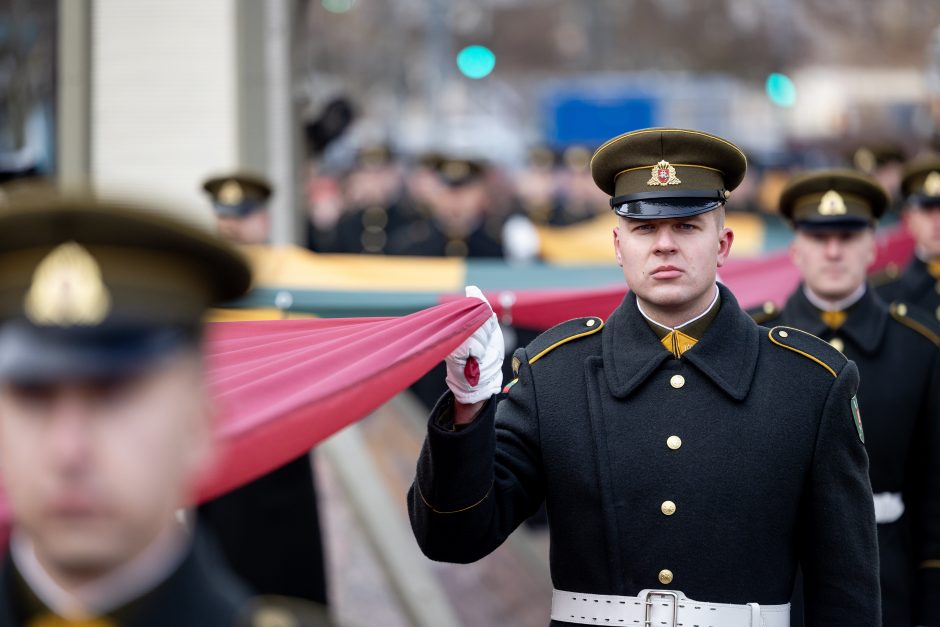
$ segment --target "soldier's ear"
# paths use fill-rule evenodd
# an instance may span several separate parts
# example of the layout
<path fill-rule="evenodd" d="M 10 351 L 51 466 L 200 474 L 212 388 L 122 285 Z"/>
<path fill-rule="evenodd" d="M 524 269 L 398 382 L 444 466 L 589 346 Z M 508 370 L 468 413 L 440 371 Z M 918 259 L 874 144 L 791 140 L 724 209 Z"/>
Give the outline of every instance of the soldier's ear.
<path fill-rule="evenodd" d="M 721 230 L 719 235 L 718 248 L 718 267 L 722 267 L 727 260 L 730 253 L 735 234 L 731 228 L 726 227 Z"/>
<path fill-rule="evenodd" d="M 620 248 L 620 224 L 614 226 L 613 231 L 613 243 L 615 254 L 616 259 L 619 266 L 622 268 L 623 264 L 622 256 Z"/>

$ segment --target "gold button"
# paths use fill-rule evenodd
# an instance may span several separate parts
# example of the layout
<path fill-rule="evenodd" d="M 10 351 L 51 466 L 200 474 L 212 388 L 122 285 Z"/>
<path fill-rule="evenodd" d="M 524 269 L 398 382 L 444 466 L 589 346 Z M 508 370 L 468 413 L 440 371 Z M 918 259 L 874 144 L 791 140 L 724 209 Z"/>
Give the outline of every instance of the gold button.
<path fill-rule="evenodd" d="M 661 508 L 662 513 L 667 516 L 670 516 L 674 514 L 676 510 L 676 506 L 674 502 L 667 500 L 662 503 Z"/>
<path fill-rule="evenodd" d="M 840 352 L 844 352 L 844 341 L 837 337 L 835 337 L 829 341 L 830 345 Z"/>
<path fill-rule="evenodd" d="M 775 311 L 775 303 L 771 301 L 768 301 L 764 303 L 762 308 L 764 313 L 769 314 L 773 314 Z"/>
<path fill-rule="evenodd" d="M 673 388 L 678 389 L 683 387 L 685 383 L 685 378 L 681 375 L 674 375 L 670 380 L 670 384 Z"/>
<path fill-rule="evenodd" d="M 938 320 L 940 320 L 940 306 L 938 306 L 935 313 Z"/>
<path fill-rule="evenodd" d="M 896 310 L 898 315 L 904 317 L 902 316 L 906 316 L 907 312 L 907 307 L 904 303 L 900 303 L 899 305 L 898 303 Z"/>
<path fill-rule="evenodd" d="M 680 448 L 682 444 L 681 437 L 674 435 L 668 437 L 666 442 L 668 448 L 672 450 L 676 450 Z"/>
<path fill-rule="evenodd" d="M 788 333 L 785 331 L 780 331 L 779 334 L 780 337 L 784 338 L 788 337 Z"/>
<path fill-rule="evenodd" d="M 665 585 L 672 583 L 674 577 L 672 571 L 664 569 L 659 572 L 658 576 L 659 582 Z"/>
<path fill-rule="evenodd" d="M 596 321 L 594 319 L 590 319 L 586 321 L 586 325 L 587 327 L 591 327 L 595 325 Z"/>

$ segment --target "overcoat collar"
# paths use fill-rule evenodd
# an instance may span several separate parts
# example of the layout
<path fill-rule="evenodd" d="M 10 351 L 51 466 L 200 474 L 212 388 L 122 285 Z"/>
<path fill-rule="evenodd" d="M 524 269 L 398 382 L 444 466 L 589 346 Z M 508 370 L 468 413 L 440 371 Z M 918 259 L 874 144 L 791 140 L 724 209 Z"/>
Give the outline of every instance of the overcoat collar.
<path fill-rule="evenodd" d="M 748 395 L 759 353 L 759 328 L 740 308 L 735 298 L 725 286 L 719 284 L 720 296 L 720 310 L 697 344 L 683 354 L 681 358 L 694 366 L 734 399 L 742 400 Z M 674 358 L 662 345 L 637 308 L 635 296 L 631 291 L 611 316 L 604 328 L 602 342 L 603 361 L 609 388 L 614 396 L 624 398 L 640 385 L 667 360 Z"/>
<path fill-rule="evenodd" d="M 835 333 L 846 338 L 863 353 L 872 354 L 878 350 L 884 337 L 889 315 L 888 309 L 870 286 L 860 299 L 846 310 L 847 317 L 843 325 L 838 328 Z M 784 318 L 787 324 L 821 337 L 830 337 L 834 333 L 822 320 L 820 310 L 807 299 L 802 284 L 788 300 L 784 309 Z"/>

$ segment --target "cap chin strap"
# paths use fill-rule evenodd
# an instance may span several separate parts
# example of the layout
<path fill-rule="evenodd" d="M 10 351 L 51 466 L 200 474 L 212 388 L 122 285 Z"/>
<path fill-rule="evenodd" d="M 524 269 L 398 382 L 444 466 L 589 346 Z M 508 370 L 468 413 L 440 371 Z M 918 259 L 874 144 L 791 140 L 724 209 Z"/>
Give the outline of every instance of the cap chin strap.
<path fill-rule="evenodd" d="M 676 190 L 674 191 L 655 191 L 645 192 L 623 195 L 611 198 L 610 205 L 613 208 L 631 202 L 646 200 L 702 199 L 717 200 L 724 202 L 729 197 L 730 193 L 725 190 Z"/>

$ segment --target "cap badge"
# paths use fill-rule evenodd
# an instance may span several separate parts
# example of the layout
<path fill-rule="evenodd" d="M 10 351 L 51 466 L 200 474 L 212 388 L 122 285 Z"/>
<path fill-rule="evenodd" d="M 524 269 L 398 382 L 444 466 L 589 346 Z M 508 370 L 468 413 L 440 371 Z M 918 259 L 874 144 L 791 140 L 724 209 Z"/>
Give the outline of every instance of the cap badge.
<path fill-rule="evenodd" d="M 652 174 L 651 179 L 647 181 L 647 185 L 654 186 L 658 186 L 677 185 L 682 183 L 677 177 L 675 167 L 671 165 L 668 161 L 662 160 L 652 168 Z"/>
<path fill-rule="evenodd" d="M 226 205 L 236 205 L 242 202 L 244 198 L 244 193 L 242 188 L 238 181 L 230 180 L 225 182 L 219 190 L 217 197 L 219 202 Z"/>
<path fill-rule="evenodd" d="M 24 313 L 33 323 L 42 326 L 94 326 L 103 321 L 110 309 L 111 300 L 107 289 L 103 282 L 99 265 L 87 250 L 75 242 L 68 242 L 57 247 L 38 264 L 34 272 L 32 282 L 24 301 Z"/>
<path fill-rule="evenodd" d="M 455 181 L 462 179 L 470 174 L 470 167 L 466 162 L 460 161 L 447 161 L 442 168 L 445 178 Z"/>
<path fill-rule="evenodd" d="M 930 196 L 940 196 L 940 172 L 936 171 L 932 171 L 925 179 L 924 188 L 924 193 Z"/>
<path fill-rule="evenodd" d="M 818 214 L 825 216 L 843 215 L 847 213 L 847 209 L 844 201 L 841 195 L 834 190 L 830 190 L 823 195 L 818 208 Z"/>
<path fill-rule="evenodd" d="M 858 169 L 869 174 L 873 172 L 877 164 L 877 160 L 872 150 L 863 147 L 858 149 L 854 154 L 853 160 L 856 167 Z"/>

